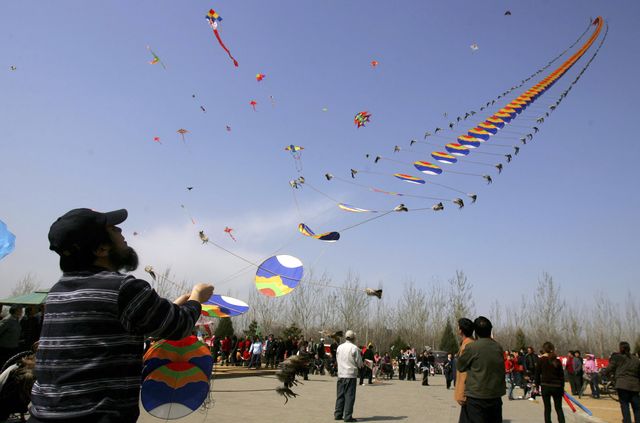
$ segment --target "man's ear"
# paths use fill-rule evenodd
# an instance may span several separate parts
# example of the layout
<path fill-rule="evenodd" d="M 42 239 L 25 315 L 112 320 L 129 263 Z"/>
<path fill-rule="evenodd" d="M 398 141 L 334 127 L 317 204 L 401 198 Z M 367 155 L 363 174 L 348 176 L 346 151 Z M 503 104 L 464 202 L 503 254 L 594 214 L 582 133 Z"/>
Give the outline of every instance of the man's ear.
<path fill-rule="evenodd" d="M 108 257 L 111 247 L 110 245 L 106 244 L 100 244 L 96 250 L 94 250 L 94 255 L 99 258 Z"/>

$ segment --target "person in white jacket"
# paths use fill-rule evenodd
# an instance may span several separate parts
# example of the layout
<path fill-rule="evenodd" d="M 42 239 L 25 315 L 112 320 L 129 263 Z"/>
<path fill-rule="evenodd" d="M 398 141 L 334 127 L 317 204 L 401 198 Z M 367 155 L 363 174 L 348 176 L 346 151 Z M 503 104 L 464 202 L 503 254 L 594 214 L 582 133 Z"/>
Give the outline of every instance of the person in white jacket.
<path fill-rule="evenodd" d="M 334 416 L 335 420 L 343 420 L 346 422 L 354 422 L 358 421 L 352 416 L 355 401 L 357 380 L 359 370 L 363 364 L 362 357 L 359 349 L 354 343 L 356 334 L 348 329 L 345 335 L 346 341 L 338 346 L 336 356 L 338 371 L 337 392 L 337 396 Z"/>

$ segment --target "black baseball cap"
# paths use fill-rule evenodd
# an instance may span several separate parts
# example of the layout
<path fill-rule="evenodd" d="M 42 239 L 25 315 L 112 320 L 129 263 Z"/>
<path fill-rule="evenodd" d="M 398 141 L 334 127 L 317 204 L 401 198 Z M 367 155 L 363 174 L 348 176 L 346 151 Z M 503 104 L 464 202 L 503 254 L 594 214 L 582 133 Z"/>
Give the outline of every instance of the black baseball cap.
<path fill-rule="evenodd" d="M 50 244 L 50 249 L 61 255 L 72 255 L 76 251 L 96 247 L 96 243 L 103 235 L 106 227 L 120 224 L 126 220 L 128 213 L 126 209 L 122 209 L 104 213 L 85 208 L 78 208 L 70 211 L 60 217 L 51 225 L 48 237 Z"/>

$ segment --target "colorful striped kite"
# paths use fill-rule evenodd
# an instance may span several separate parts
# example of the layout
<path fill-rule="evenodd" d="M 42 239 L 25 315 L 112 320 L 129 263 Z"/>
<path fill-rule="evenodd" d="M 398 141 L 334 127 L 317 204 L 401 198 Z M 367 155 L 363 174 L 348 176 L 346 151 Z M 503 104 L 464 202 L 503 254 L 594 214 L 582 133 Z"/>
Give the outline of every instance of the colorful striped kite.
<path fill-rule="evenodd" d="M 432 152 L 431 155 L 435 160 L 441 163 L 450 164 L 454 164 L 458 161 L 456 157 L 450 154 L 449 154 L 442 152 Z"/>
<path fill-rule="evenodd" d="M 399 179 L 404 181 L 407 182 L 415 184 L 423 184 L 427 183 L 423 180 L 419 178 L 410 175 L 398 173 L 392 175 Z"/>
<path fill-rule="evenodd" d="M 340 234 L 337 232 L 330 232 L 319 234 L 315 234 L 315 232 L 310 229 L 305 223 L 299 223 L 298 228 L 299 232 L 308 237 L 318 239 L 327 242 L 337 242 L 340 238 Z"/>
<path fill-rule="evenodd" d="M 440 175 L 443 171 L 439 166 L 423 161 L 417 161 L 413 163 L 413 164 L 416 169 L 421 172 L 430 175 Z"/>

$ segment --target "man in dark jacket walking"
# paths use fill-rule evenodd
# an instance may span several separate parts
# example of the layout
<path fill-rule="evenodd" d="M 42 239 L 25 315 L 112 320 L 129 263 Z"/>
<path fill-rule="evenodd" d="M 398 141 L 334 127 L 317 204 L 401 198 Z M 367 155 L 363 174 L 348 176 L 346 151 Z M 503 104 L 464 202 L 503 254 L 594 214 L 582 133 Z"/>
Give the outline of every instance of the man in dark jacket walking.
<path fill-rule="evenodd" d="M 525 399 L 530 384 L 534 383 L 534 380 L 539 359 L 533 348 L 531 346 L 527 348 L 527 353 L 524 359 L 525 377 L 528 383 L 525 384 Z"/>
<path fill-rule="evenodd" d="M 605 376 L 609 376 L 613 374 L 615 378 L 615 385 L 618 392 L 623 419 L 623 423 L 632 423 L 631 414 L 629 410 L 629 405 L 632 408 L 635 422 L 640 422 L 640 361 L 637 356 L 631 355 L 629 342 L 620 342 L 619 347 L 619 353 L 613 355 L 610 360 L 608 367 L 604 371 Z"/>
<path fill-rule="evenodd" d="M 492 324 L 486 317 L 480 316 L 474 322 L 475 332 L 478 340 L 467 345 L 457 362 L 457 370 L 467 374 L 465 389 L 466 402 L 462 405 L 459 423 L 502 423 L 502 402 L 501 397 L 506 394 L 504 361 L 503 357 L 503 348 L 491 338 Z"/>

